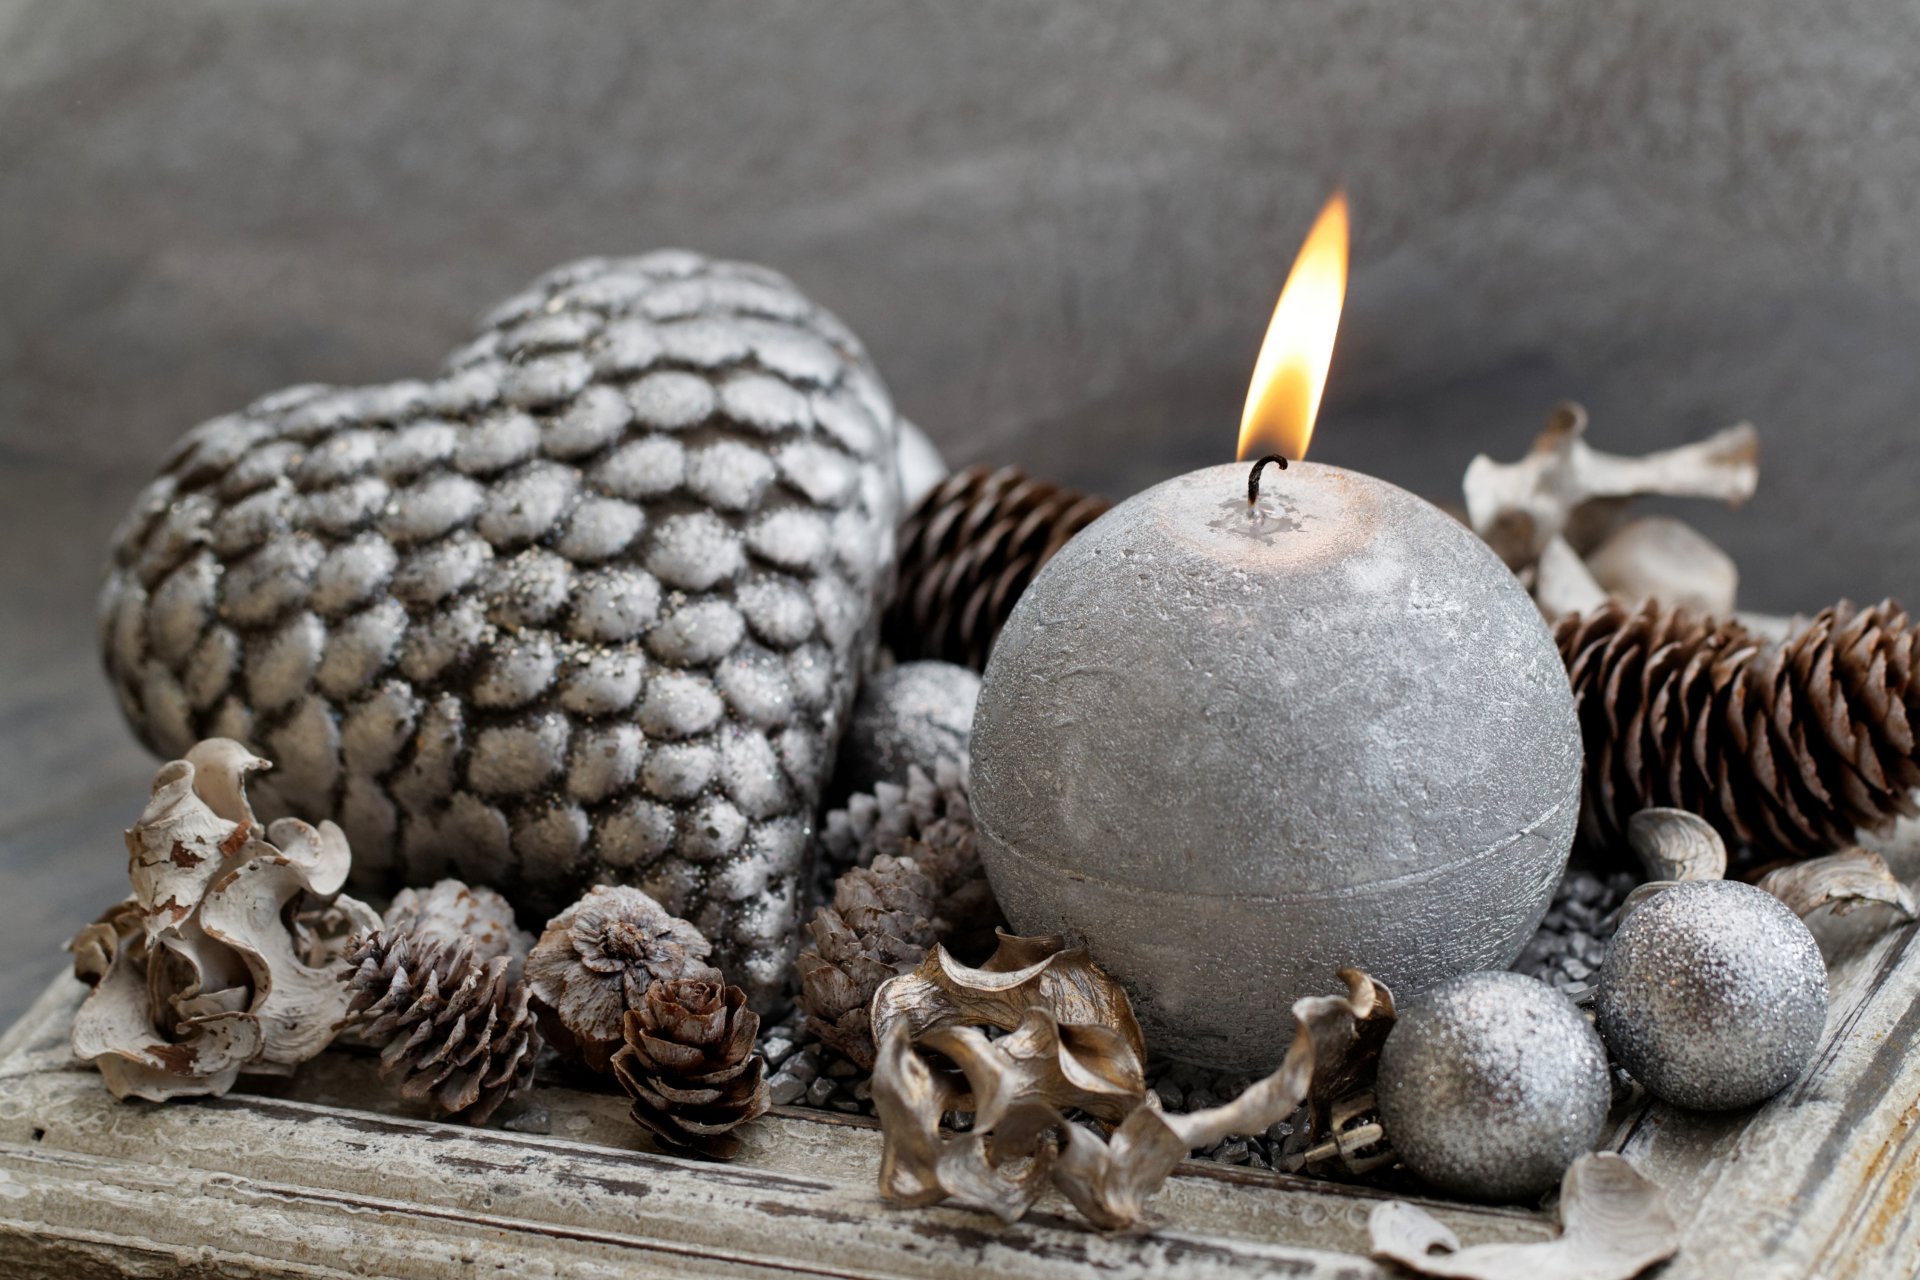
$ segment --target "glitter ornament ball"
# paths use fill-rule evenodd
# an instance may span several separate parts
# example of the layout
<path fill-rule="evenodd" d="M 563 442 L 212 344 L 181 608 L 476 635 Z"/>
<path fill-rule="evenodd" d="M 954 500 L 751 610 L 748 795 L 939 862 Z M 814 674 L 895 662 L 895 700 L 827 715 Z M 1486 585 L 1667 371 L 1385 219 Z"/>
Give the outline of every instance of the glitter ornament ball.
<path fill-rule="evenodd" d="M 983 860 L 1015 931 L 1075 935 L 1128 990 L 1155 1052 L 1223 1069 L 1269 1072 L 1287 1049 L 1294 1000 L 1326 991 L 1340 965 L 1356 965 L 1409 997 L 1459 973 L 1508 967 L 1539 922 L 1566 864 L 1579 809 L 1580 736 L 1564 666 L 1532 600 L 1504 564 L 1460 522 L 1404 490 L 1356 472 L 1304 462 L 1266 478 L 1264 518 L 1247 513 L 1248 468 L 1229 464 L 1173 479 L 1116 506 L 1053 555 L 1018 601 L 988 660 L 972 737 L 972 795 Z"/>
<path fill-rule="evenodd" d="M 904 784 L 913 766 L 932 776 L 942 761 L 965 761 L 968 755 L 972 721 L 980 688 L 980 675 L 967 668 L 940 661 L 918 661 L 900 665 L 871 676 L 863 686 L 843 738 L 836 789 L 852 792 L 869 792 L 882 782 Z"/>
<path fill-rule="evenodd" d="M 891 581 L 899 504 L 895 410 L 858 341 L 839 321 L 766 268 L 665 252 L 565 265 L 500 306 L 434 378 L 366 388 L 295 387 L 190 431 L 119 530 L 101 606 L 106 665 L 130 723 L 163 756 L 208 736 L 234 736 L 277 762 L 261 811 L 337 819 L 351 839 L 356 877 L 374 888 L 429 884 L 449 874 L 503 891 L 526 920 L 543 921 L 595 881 L 635 884 L 700 927 L 729 976 L 766 1008 L 786 976 L 818 804 Z"/>
<path fill-rule="evenodd" d="M 1536 979 L 1509 972 L 1485 972 L 1455 978 L 1402 1006 L 1380 1056 L 1376 1092 L 1382 1125 L 1396 1153 L 1421 1179 L 1451 1194 L 1482 1200 L 1531 1200 L 1558 1186 L 1567 1167 L 1598 1140 L 1609 1110 L 1611 1090 L 1605 1050 L 1596 1032 L 1566 999 Z"/>
<path fill-rule="evenodd" d="M 1599 1032 L 1619 1063 L 1654 1094 L 1675 1106 L 1699 1110 L 1737 1109 L 1763 1102 L 1796 1079 L 1815 1053 L 1826 1023 L 1828 988 L 1826 970 L 1818 945 L 1802 921 L 1770 893 L 1740 882 L 1702 881 L 1674 884 L 1635 906 L 1618 928 L 1601 969 L 1594 1008 Z"/>

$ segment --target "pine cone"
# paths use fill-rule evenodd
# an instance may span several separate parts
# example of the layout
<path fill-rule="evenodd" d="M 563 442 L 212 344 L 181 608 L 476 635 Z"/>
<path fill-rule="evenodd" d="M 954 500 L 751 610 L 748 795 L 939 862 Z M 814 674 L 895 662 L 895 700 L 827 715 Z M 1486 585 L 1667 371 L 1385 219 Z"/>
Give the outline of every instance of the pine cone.
<path fill-rule="evenodd" d="M 835 861 L 852 865 L 835 882 L 831 904 L 818 909 L 808 928 L 811 941 L 795 959 L 809 1026 L 824 1042 L 863 1068 L 871 1068 L 875 1054 L 867 1010 L 880 983 L 921 961 L 937 941 L 968 954 L 982 949 L 1001 917 L 978 859 L 963 765 L 943 763 L 935 780 L 914 769 L 905 788 L 882 785 L 874 794 L 853 796 L 847 809 L 829 815 L 825 840 Z"/>
<path fill-rule="evenodd" d="M 720 1160 L 736 1154 L 740 1142 L 734 1128 L 767 1112 L 770 1104 L 764 1060 L 755 1050 L 760 1018 L 746 1007 L 745 992 L 716 980 L 694 978 L 652 983 L 640 1005 L 624 1015 L 624 1044 L 612 1058 L 614 1076 L 633 1101 L 632 1118 L 667 1144 Z"/>
<path fill-rule="evenodd" d="M 899 659 L 941 659 L 983 670 L 992 645 L 1013 606 L 1039 569 L 1067 540 L 1111 508 L 1109 502 L 1028 477 L 1018 469 L 976 467 L 952 475 L 929 492 L 900 526 L 899 588 L 883 620 L 883 641 Z"/>
<path fill-rule="evenodd" d="M 1916 673 L 1916 630 L 1904 611 L 1890 601 L 1861 611 L 1846 601 L 1817 615 L 1807 627 L 1781 643 L 1763 640 L 1735 621 L 1697 618 L 1650 603 L 1631 609 L 1615 603 L 1560 620 L 1555 634 L 1575 692 L 1587 755 L 1582 833 L 1601 848 L 1623 848 L 1627 821 L 1641 807 L 1670 806 L 1698 813 L 1730 842 L 1772 855 L 1815 856 L 1852 843 L 1860 830 L 1885 830 L 1899 815 L 1920 812 L 1912 793 L 1919 784 L 1920 674 Z"/>
<path fill-rule="evenodd" d="M 453 942 L 425 940 L 404 933 L 375 932 L 357 940 L 349 956 L 347 1025 L 357 1026 L 363 1039 L 380 1049 L 382 1076 L 399 1076 L 402 1096 L 427 1102 L 435 1112 L 477 1125 L 485 1122 L 501 1104 L 530 1086 L 541 1039 L 530 1011 L 528 987 L 509 979 L 510 956 L 502 954 L 477 962 L 470 938 Z"/>
<path fill-rule="evenodd" d="M 453 875 L 498 888 L 527 920 L 545 920 L 596 881 L 638 884 L 696 923 L 755 1002 L 778 999 L 808 895 L 809 840 L 840 731 L 876 644 L 898 527 L 897 415 L 856 337 L 768 269 L 667 252 L 570 263 L 501 305 L 435 377 L 371 388 L 290 388 L 190 431 L 120 527 L 100 605 L 106 666 L 134 731 L 167 756 L 210 734 L 241 739 L 279 763 L 257 802 L 263 821 L 291 812 L 339 821 L 354 848 L 356 881 L 392 890 Z"/>
<path fill-rule="evenodd" d="M 525 970 L 542 1033 L 558 1053 L 595 1071 L 607 1071 L 611 1057 L 623 1043 L 624 1015 L 640 1006 L 654 981 L 688 978 L 719 979 L 720 973 L 705 963 L 711 944 L 689 923 L 672 915 L 641 890 L 599 885 L 550 922 L 526 961 Z"/>

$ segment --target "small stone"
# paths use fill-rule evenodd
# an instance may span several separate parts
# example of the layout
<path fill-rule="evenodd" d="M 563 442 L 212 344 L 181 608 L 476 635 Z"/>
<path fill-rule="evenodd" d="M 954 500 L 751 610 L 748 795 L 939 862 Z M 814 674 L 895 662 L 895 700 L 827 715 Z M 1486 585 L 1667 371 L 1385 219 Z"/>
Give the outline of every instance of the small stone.
<path fill-rule="evenodd" d="M 808 1104 L 815 1107 L 825 1106 L 838 1090 L 838 1082 L 830 1077 L 821 1077 L 814 1080 L 807 1088 L 805 1096 Z"/>
<path fill-rule="evenodd" d="M 1163 1109 L 1168 1112 L 1179 1112 L 1183 1110 L 1184 1094 L 1178 1086 L 1169 1081 L 1163 1079 L 1152 1086 L 1160 1101 Z"/>
<path fill-rule="evenodd" d="M 764 1059 L 771 1065 L 778 1067 L 794 1052 L 795 1046 L 793 1041 L 785 1036 L 776 1034 L 763 1039 L 760 1046 L 760 1051 Z"/>
<path fill-rule="evenodd" d="M 807 1092 L 808 1083 L 787 1071 L 777 1071 L 769 1080 L 769 1094 L 772 1104 L 781 1106 L 792 1105 L 801 1099 Z"/>

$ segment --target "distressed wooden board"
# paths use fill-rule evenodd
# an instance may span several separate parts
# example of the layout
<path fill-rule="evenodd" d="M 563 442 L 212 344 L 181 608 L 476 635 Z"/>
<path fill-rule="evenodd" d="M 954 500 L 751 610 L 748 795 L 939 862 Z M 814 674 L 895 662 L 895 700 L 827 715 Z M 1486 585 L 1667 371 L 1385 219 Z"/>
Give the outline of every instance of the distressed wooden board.
<path fill-rule="evenodd" d="M 81 988 L 63 977 L 0 1042 L 0 1255 L 10 1276 L 396 1276 L 478 1275 L 951 1277 L 1226 1276 L 1374 1277 L 1391 1273 L 1365 1258 L 1367 1215 L 1382 1196 L 1367 1189 L 1189 1162 L 1155 1202 L 1158 1223 L 1139 1234 L 1105 1236 L 1077 1227 L 1065 1203 L 1050 1198 L 1017 1226 L 959 1210 L 889 1210 L 872 1189 L 880 1139 L 869 1123 L 784 1109 L 752 1128 L 744 1158 L 729 1167 L 686 1161 L 650 1150 L 618 1097 L 562 1086 L 543 1087 L 549 1133 L 478 1131 L 424 1121 L 393 1106 L 365 1056 L 341 1049 L 249 1094 L 162 1106 L 117 1102 L 66 1053 L 67 1027 Z M 1703 1118 L 1640 1102 L 1622 1107 L 1609 1142 L 1665 1187 L 1687 1242 L 1665 1277 L 1883 1277 L 1920 1273 L 1920 1224 L 1907 1209 L 1920 1168 L 1920 1056 L 1908 1050 L 1920 1025 L 1920 949 L 1911 926 L 1885 936 L 1836 963 L 1828 1041 L 1805 1079 L 1757 1113 Z M 1553 1227 L 1543 1212 L 1424 1202 L 1467 1241 L 1544 1239 Z"/>

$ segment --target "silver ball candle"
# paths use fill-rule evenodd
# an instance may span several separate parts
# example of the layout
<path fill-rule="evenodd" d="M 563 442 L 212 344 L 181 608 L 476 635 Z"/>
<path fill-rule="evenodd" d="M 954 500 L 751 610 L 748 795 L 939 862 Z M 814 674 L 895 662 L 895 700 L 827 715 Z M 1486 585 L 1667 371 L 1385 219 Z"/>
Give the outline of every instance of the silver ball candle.
<path fill-rule="evenodd" d="M 1534 604 L 1502 562 L 1460 522 L 1393 484 L 1329 466 L 1301 463 L 1267 476 L 1260 514 L 1249 510 L 1247 467 L 1228 464 L 1176 478 L 1127 500 L 1076 537 L 1045 566 L 1014 609 L 988 663 L 972 735 L 972 796 L 983 858 L 1002 907 L 1019 933 L 1063 932 L 1085 939 L 1097 961 L 1127 986 L 1155 1051 L 1221 1068 L 1269 1069 L 1287 1048 L 1294 1000 L 1324 991 L 1339 965 L 1356 965 L 1408 996 L 1461 972 L 1507 968 L 1539 922 L 1565 865 L 1578 813 L 1581 744 L 1564 668 Z"/>
<path fill-rule="evenodd" d="M 1701 881 L 1668 887 L 1634 908 L 1616 932 L 1601 971 L 1595 1005 L 1597 1027 L 1617 1060 L 1655 1095 L 1676 1106 L 1699 1110 L 1737 1109 L 1760 1103 L 1796 1079 L 1815 1053 L 1826 1022 L 1828 988 L 1825 967 L 1816 941 L 1801 920 L 1769 893 L 1739 882 Z"/>
<path fill-rule="evenodd" d="M 1455 978 L 1403 1006 L 1382 1051 L 1375 1085 L 1382 1125 L 1396 1153 L 1420 1178 L 1449 1193 L 1486 1200 L 1528 1200 L 1555 1188 L 1574 1159 L 1592 1148 L 1604 1127 L 1611 1095 L 1605 1048 L 1588 1022 L 1565 998 L 1534 978 L 1510 972 L 1482 972 Z"/>
<path fill-rule="evenodd" d="M 980 675 L 967 668 L 941 661 L 919 661 L 900 665 L 870 677 L 861 689 L 843 740 L 836 787 L 849 791 L 872 791 L 879 782 L 905 784 L 911 767 L 918 766 L 931 777 L 943 760 L 963 761 L 967 758 L 973 717 L 980 688 Z"/>

